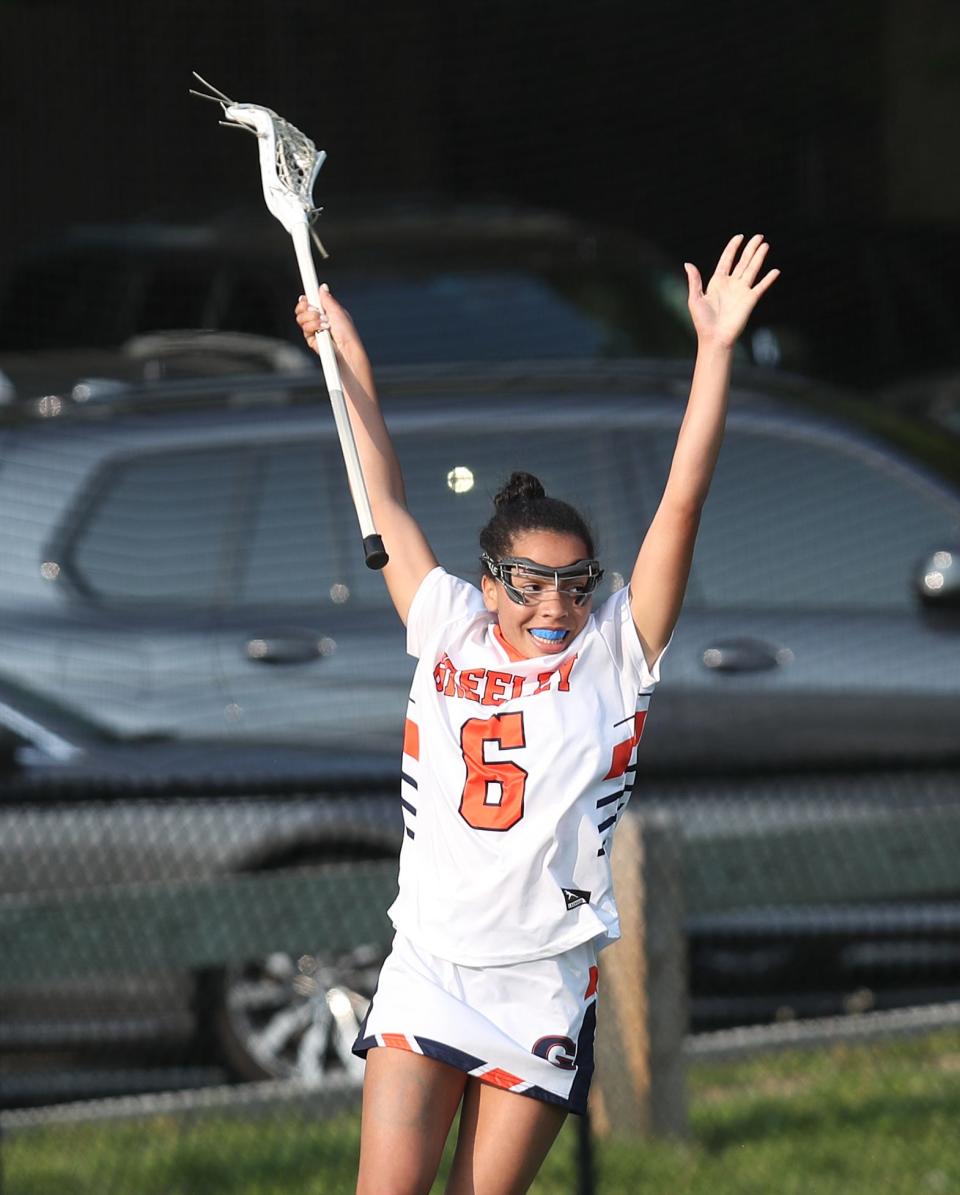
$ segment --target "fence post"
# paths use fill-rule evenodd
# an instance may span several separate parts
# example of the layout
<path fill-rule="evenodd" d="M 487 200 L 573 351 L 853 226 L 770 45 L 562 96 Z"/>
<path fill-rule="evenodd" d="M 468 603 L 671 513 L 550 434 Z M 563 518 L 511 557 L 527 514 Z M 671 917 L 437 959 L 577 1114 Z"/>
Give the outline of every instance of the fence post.
<path fill-rule="evenodd" d="M 688 1025 L 688 1009 L 681 834 L 666 816 L 627 812 L 618 828 L 611 860 L 623 937 L 600 955 L 600 984 L 596 1054 L 597 1076 L 591 1098 L 592 1120 L 598 1135 L 686 1137 L 688 1130 L 686 1082 L 683 1047 Z"/>

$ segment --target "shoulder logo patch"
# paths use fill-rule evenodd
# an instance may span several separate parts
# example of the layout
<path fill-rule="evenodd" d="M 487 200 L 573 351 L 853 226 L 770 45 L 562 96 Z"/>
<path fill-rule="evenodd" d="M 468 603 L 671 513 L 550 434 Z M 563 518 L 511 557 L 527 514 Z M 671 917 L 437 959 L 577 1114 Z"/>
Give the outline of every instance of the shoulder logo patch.
<path fill-rule="evenodd" d="M 566 904 L 567 911 L 570 911 L 582 905 L 589 903 L 591 893 L 588 891 L 573 889 L 561 888 Z"/>

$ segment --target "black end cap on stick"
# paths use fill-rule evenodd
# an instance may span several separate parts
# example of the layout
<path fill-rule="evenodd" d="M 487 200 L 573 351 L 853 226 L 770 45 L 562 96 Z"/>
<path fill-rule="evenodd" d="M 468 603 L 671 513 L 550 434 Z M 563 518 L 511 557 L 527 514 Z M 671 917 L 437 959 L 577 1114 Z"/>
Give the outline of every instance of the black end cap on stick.
<path fill-rule="evenodd" d="M 373 570 L 381 570 L 389 560 L 380 535 L 374 534 L 363 538 L 363 544 L 366 566 Z"/>

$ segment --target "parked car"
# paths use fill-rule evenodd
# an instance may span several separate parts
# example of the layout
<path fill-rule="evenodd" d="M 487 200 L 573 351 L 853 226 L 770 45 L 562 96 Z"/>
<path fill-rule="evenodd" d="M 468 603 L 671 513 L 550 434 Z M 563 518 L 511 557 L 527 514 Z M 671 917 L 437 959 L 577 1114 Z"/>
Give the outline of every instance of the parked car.
<path fill-rule="evenodd" d="M 68 392 L 9 407 L 0 420 L 0 672 L 9 684 L 97 721 L 118 747 L 187 750 L 214 790 L 223 759 L 247 760 L 239 751 L 341 752 L 397 759 L 411 664 L 379 577 L 365 569 L 320 374 L 312 372 L 132 384 L 77 401 Z M 924 810 L 955 802 L 958 786 L 957 700 L 960 688 L 960 625 L 943 560 L 960 545 L 960 495 L 914 458 L 817 412 L 830 395 L 814 383 L 742 370 L 734 385 L 727 438 L 700 536 L 686 606 L 669 652 L 645 737 L 634 800 L 679 815 L 687 834 L 808 816 L 822 825 L 850 803 Z M 623 584 L 662 487 L 688 386 L 688 368 L 669 363 L 512 363 L 501 366 L 402 367 L 380 371 L 383 400 L 407 477 L 410 502 L 443 563 L 466 578 L 478 575 L 475 534 L 504 475 L 521 465 L 585 509 L 595 522 L 609 587 Z M 960 989 L 960 962 L 941 947 L 898 949 L 919 935 L 931 908 L 914 904 L 866 965 L 849 947 L 878 942 L 875 906 L 849 912 L 811 967 L 810 927 L 774 913 L 691 921 L 692 1015 L 697 1028 L 764 1019 L 787 1007 L 799 1012 L 842 1010 L 851 993 L 871 985 L 875 1004 L 927 998 Z M 38 872 L 18 877 L 17 892 L 50 882 Z M 118 861 L 102 858 L 97 882 L 110 882 Z M 838 926 L 837 909 L 819 908 L 821 929 Z M 389 849 L 379 826 L 368 849 Z"/>

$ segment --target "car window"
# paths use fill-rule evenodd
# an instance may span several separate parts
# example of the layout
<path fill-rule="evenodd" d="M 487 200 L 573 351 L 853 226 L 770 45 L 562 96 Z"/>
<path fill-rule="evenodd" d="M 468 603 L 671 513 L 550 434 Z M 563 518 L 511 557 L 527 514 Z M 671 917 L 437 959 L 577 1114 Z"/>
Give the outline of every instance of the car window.
<path fill-rule="evenodd" d="M 476 246 L 464 263 L 411 257 L 396 246 L 385 250 L 386 262 L 343 268 L 333 258 L 323 272 L 362 328 L 371 355 L 380 365 L 463 360 L 554 359 L 637 356 L 690 357 L 694 346 L 682 272 L 626 257 L 589 266 L 547 253 L 537 262 L 491 260 Z M 298 285 L 291 258 L 241 267 L 242 254 L 224 261 L 214 254 L 175 244 L 168 251 L 87 246 L 23 261 L 0 292 L 0 349 L 18 351 L 48 347 L 115 347 L 136 333 L 176 328 L 205 327 L 275 334 L 297 340 L 292 312 Z M 44 315 L 48 294 L 57 293 L 67 317 L 54 337 Z"/>
<path fill-rule="evenodd" d="M 337 605 L 350 603 L 356 589 L 355 575 L 360 554 L 360 533 L 349 497 L 344 466 L 338 450 L 327 442 L 273 444 L 260 460 L 242 548 L 243 562 L 232 602 L 239 604 L 300 605 Z"/>
<path fill-rule="evenodd" d="M 93 495 L 67 547 L 65 559 L 68 575 L 83 589 L 104 601 L 222 605 L 232 588 L 235 543 L 245 495 L 249 492 L 250 454 L 240 451 L 192 451 L 149 454 L 130 459 L 98 477 Z"/>
<path fill-rule="evenodd" d="M 478 533 L 493 511 L 491 497 L 514 469 L 527 469 L 541 478 L 548 491 L 579 506 L 592 521 L 609 575 L 605 593 L 614 574 L 628 566 L 636 549 L 635 534 L 623 513 L 622 487 L 609 463 L 613 458 L 610 433 L 577 434 L 528 430 L 506 438 L 499 428 L 480 435 L 462 430 L 396 433 L 395 440 L 404 470 L 409 504 L 444 568 L 469 580 L 479 577 Z M 315 443 L 273 446 L 259 479 L 256 512 L 252 519 L 241 583 L 234 599 L 242 603 L 317 604 L 331 608 L 383 608 L 390 604 L 381 577 L 364 566 L 356 517 L 348 493 L 343 464 L 336 445 Z"/>
<path fill-rule="evenodd" d="M 497 426 L 484 433 L 460 430 L 396 436 L 396 440 L 404 469 L 410 508 L 420 522 L 439 561 L 450 571 L 473 581 L 480 576 L 478 534 L 493 512 L 492 497 L 515 469 L 531 472 L 541 480 L 548 494 L 569 501 L 583 513 L 593 530 L 601 558 L 609 573 L 622 572 L 637 550 L 629 515 L 624 518 L 623 483 L 612 432 L 564 427 L 545 431 L 542 426 L 524 428 L 515 426 L 511 433 Z"/>
<path fill-rule="evenodd" d="M 690 603 L 722 608 L 754 608 L 906 610 L 915 606 L 912 585 L 914 569 L 926 551 L 955 541 L 960 527 L 960 506 L 924 480 L 880 454 L 847 441 L 825 439 L 814 433 L 731 428 L 726 437 L 699 532 L 689 595 Z M 660 459 L 669 459 L 674 439 L 673 430 L 657 433 Z"/>
<path fill-rule="evenodd" d="M 960 507 L 934 486 L 885 457 L 850 442 L 814 435 L 732 426 L 727 436 L 700 530 L 689 592 L 689 603 L 721 608 L 912 609 L 912 573 L 924 552 L 960 535 Z M 477 535 L 492 511 L 491 497 L 514 468 L 539 475 L 549 493 L 566 498 L 585 513 L 594 529 L 607 577 L 599 598 L 628 576 L 640 542 L 662 490 L 676 438 L 676 428 L 663 426 L 654 431 L 626 432 L 517 429 L 508 437 L 499 428 L 480 435 L 457 430 L 395 434 L 411 508 L 443 566 L 468 580 L 478 577 Z M 348 539 L 336 576 L 323 574 L 346 604 L 379 605 L 386 602 L 380 578 L 364 569 L 354 535 L 354 516 L 341 478 L 342 464 L 334 459 L 328 501 Z M 303 545 L 303 559 L 327 541 L 328 530 Z"/>
<path fill-rule="evenodd" d="M 426 361 L 600 358 L 643 354 L 688 356 L 692 341 L 685 311 L 680 314 L 670 280 L 664 277 L 549 279 L 530 273 L 478 269 L 400 276 L 361 274 L 331 275 L 337 291 L 364 332 L 364 338 L 373 361 L 402 365 Z"/>
<path fill-rule="evenodd" d="M 104 601 L 225 605 L 313 605 L 350 608 L 383 607 L 387 602 L 381 579 L 364 567 L 340 454 L 330 442 L 278 444 L 256 456 L 245 450 L 154 453 L 127 461 L 101 479 L 65 553 L 65 565 L 77 584 Z M 730 427 L 700 529 L 688 598 L 690 604 L 721 608 L 910 609 L 913 572 L 923 553 L 960 535 L 960 507 L 924 480 L 867 449 L 805 433 Z M 623 452 L 624 437 L 602 430 L 572 436 L 565 426 L 548 432 L 532 427 L 478 434 L 460 429 L 396 434 L 411 506 L 444 568 L 472 580 L 478 576 L 477 535 L 492 510 L 491 497 L 514 468 L 538 474 L 549 493 L 566 498 L 584 511 L 594 528 L 610 585 L 627 576 L 664 476 L 676 435 L 672 428 L 627 433 L 636 451 Z"/>
<path fill-rule="evenodd" d="M 494 360 L 520 358 L 601 356 L 608 333 L 600 323 L 592 321 L 534 277 L 508 274 L 439 274 L 419 279 L 360 278 L 346 279 L 341 289 L 349 298 L 350 310 L 362 328 L 372 359 L 401 365 L 426 360 Z"/>

